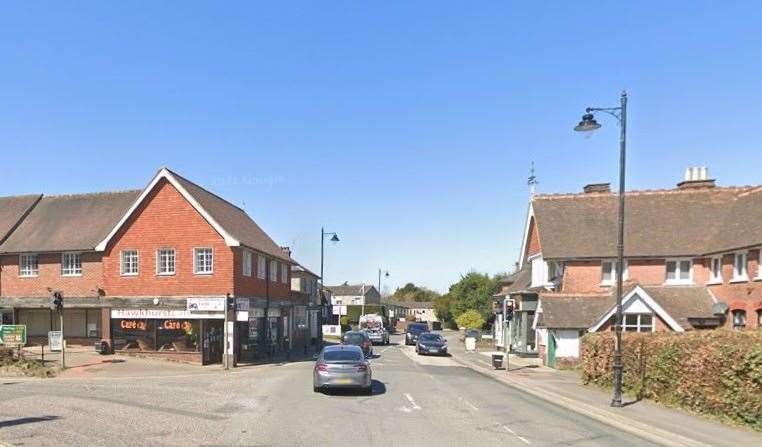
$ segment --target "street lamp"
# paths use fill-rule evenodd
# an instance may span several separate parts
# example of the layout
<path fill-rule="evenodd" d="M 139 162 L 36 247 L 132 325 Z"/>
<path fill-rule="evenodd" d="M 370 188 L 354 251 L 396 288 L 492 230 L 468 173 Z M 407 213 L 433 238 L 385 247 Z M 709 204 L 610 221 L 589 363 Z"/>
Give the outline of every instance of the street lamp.
<path fill-rule="evenodd" d="M 327 236 L 331 236 L 330 241 L 334 243 L 340 242 L 336 232 L 326 232 L 322 226 L 321 228 L 321 250 L 320 273 L 320 289 L 321 295 L 323 294 L 324 284 L 323 275 L 324 277 L 324 243 Z M 340 311 L 338 317 L 338 324 L 340 324 Z M 331 309 L 332 311 L 332 303 L 329 302 Z"/>
<path fill-rule="evenodd" d="M 378 270 L 378 291 L 380 295 L 381 293 L 381 286 L 382 270 L 380 267 Z M 384 274 L 384 278 L 389 278 L 390 276 L 389 272 L 385 270 Z"/>
<path fill-rule="evenodd" d="M 618 120 L 620 127 L 619 191 L 618 196 L 619 202 L 616 277 L 617 275 L 615 330 L 615 344 L 613 368 L 614 390 L 611 407 L 622 407 L 622 389 L 623 375 L 622 352 L 622 301 L 624 242 L 625 184 L 626 134 L 627 94 L 624 90 L 620 95 L 620 107 L 600 108 L 588 107 L 580 122 L 573 130 L 582 132 L 593 131 L 602 126 L 595 120 L 592 112 L 603 112 L 613 116 Z"/>

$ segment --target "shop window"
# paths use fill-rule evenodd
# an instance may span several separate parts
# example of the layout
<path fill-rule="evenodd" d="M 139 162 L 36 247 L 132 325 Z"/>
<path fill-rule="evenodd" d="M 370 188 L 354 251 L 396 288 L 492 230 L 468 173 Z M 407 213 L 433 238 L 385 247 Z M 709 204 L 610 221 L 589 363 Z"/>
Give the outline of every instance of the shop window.
<path fill-rule="evenodd" d="M 62 276 L 82 276 L 82 268 L 81 255 L 78 253 L 62 253 L 61 270 Z"/>
<path fill-rule="evenodd" d="M 112 319 L 112 335 L 114 342 L 114 349 L 118 350 L 135 351 L 184 352 L 198 352 L 200 344 L 200 320 L 163 319 Z"/>
<path fill-rule="evenodd" d="M 745 329 L 747 320 L 746 315 L 746 310 L 732 310 L 733 325 L 733 329 L 738 330 Z"/>
<path fill-rule="evenodd" d="M 39 272 L 39 268 L 38 257 L 36 254 L 28 254 L 24 255 L 20 255 L 19 264 L 19 277 L 34 277 L 38 276 Z"/>

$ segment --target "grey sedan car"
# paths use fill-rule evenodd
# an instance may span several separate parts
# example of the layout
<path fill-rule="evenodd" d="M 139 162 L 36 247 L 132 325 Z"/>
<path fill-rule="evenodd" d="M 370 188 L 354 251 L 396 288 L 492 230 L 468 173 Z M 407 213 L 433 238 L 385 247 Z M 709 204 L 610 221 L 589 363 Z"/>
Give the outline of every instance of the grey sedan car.
<path fill-rule="evenodd" d="M 370 365 L 360 347 L 352 345 L 338 345 L 325 347 L 318 356 L 313 372 L 313 389 L 316 393 L 329 388 L 352 388 L 359 389 L 368 395 L 372 395 L 372 373 Z"/>

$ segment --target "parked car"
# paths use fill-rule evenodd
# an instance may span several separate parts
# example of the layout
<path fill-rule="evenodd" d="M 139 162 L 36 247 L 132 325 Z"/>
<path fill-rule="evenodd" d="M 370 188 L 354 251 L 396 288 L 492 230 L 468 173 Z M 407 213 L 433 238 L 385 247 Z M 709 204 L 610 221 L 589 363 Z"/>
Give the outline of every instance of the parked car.
<path fill-rule="evenodd" d="M 371 341 L 369 335 L 364 331 L 350 331 L 345 333 L 342 337 L 342 344 L 347 345 L 353 345 L 361 348 L 366 357 L 371 357 L 373 354 L 373 349 Z"/>
<path fill-rule="evenodd" d="M 425 323 L 411 323 L 407 325 L 405 339 L 405 345 L 415 345 L 417 342 L 420 334 L 429 331 L 428 325 Z"/>
<path fill-rule="evenodd" d="M 313 392 L 319 392 L 324 389 L 347 388 L 353 388 L 361 390 L 368 395 L 372 395 L 372 371 L 363 351 L 360 347 L 352 345 L 335 345 L 324 348 L 318 356 L 313 372 Z"/>
<path fill-rule="evenodd" d="M 426 332 L 419 335 L 415 350 L 418 355 L 440 354 L 447 355 L 447 341 L 439 334 L 428 332 Z"/>

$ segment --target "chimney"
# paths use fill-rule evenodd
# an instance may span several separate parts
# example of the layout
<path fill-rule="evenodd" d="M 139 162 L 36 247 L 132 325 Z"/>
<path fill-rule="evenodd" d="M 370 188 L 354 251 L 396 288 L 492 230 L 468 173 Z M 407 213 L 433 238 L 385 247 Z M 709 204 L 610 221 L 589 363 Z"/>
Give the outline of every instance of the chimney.
<path fill-rule="evenodd" d="M 677 189 L 698 189 L 711 188 L 715 187 L 715 179 L 708 179 L 708 168 L 704 166 L 702 167 L 688 167 L 685 172 L 683 181 L 677 184 Z"/>
<path fill-rule="evenodd" d="M 290 247 L 286 246 L 281 246 L 283 247 L 280 247 L 284 255 L 289 258 L 291 257 L 291 251 Z"/>
<path fill-rule="evenodd" d="M 598 193 L 611 193 L 610 183 L 595 183 L 593 184 L 589 184 L 584 186 L 583 190 L 585 194 Z"/>

